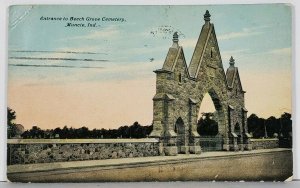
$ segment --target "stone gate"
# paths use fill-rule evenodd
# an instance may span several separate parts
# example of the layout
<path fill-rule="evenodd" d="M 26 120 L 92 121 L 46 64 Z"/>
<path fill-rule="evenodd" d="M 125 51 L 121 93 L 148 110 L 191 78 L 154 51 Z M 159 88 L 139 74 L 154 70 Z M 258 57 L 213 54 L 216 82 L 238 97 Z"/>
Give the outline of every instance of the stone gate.
<path fill-rule="evenodd" d="M 210 14 L 207 10 L 204 16 L 205 23 L 203 26 L 199 37 L 189 66 L 187 66 L 182 46 L 179 46 L 178 35 L 176 31 L 173 36 L 173 43 L 169 50 L 162 68 L 155 71 L 156 75 L 156 93 L 153 99 L 153 130 L 150 136 L 161 139 L 161 153 L 168 155 L 177 155 L 177 153 L 193 153 L 198 154 L 201 152 L 200 141 L 200 136 L 197 131 L 197 119 L 203 97 L 207 93 L 211 96 L 216 110 L 219 135 L 223 141 L 222 146 L 224 150 L 251 150 L 250 135 L 248 134 L 247 121 L 247 111 L 245 107 L 244 98 L 245 92 L 242 87 L 239 74 L 238 69 L 235 65 L 235 60 L 231 57 L 229 61 L 230 65 L 225 74 L 223 66 L 216 36 L 214 26 L 210 21 Z"/>

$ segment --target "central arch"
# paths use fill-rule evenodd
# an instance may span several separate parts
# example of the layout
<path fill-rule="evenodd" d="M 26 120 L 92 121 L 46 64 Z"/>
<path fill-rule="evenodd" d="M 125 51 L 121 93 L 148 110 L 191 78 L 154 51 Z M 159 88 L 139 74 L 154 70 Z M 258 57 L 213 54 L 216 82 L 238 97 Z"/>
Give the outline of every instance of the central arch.
<path fill-rule="evenodd" d="M 222 98 L 216 91 L 217 90 L 211 87 L 205 93 L 204 91 L 204 95 L 201 95 L 201 99 L 199 103 L 198 102 L 197 114 L 201 113 L 200 112 L 201 106 L 203 102 L 204 96 L 208 95 L 211 99 L 214 107 L 215 109 L 214 114 L 213 112 L 214 119 L 217 123 L 217 134 L 213 135 L 200 135 L 200 147 L 201 145 L 203 151 L 215 151 L 222 150 L 224 142 L 223 139 L 227 137 L 227 133 L 228 129 L 227 128 L 227 124 L 226 120 L 227 112 L 222 103 L 222 102 L 226 104 L 226 99 Z M 198 121 L 197 124 L 198 126 Z"/>
<path fill-rule="evenodd" d="M 203 136 L 215 136 L 217 133 L 218 135 L 218 114 L 213 102 L 209 94 L 207 93 L 206 93 L 200 104 L 197 121 L 197 131 L 200 135 L 200 137 Z"/>
<path fill-rule="evenodd" d="M 201 105 L 204 97 L 207 93 L 209 95 L 214 105 L 215 111 L 216 109 L 215 115 L 217 116 L 218 130 L 218 135 L 219 133 L 221 137 L 227 136 L 227 132 L 228 130 L 226 124 L 227 126 L 227 121 L 226 123 L 227 117 L 226 119 L 227 114 L 226 107 L 225 108 L 223 104 L 222 106 L 222 100 L 226 105 L 226 99 L 222 98 L 216 91 L 214 88 L 211 88 L 209 89 L 201 95 L 199 102 L 197 106 L 197 114 L 199 114 Z"/>

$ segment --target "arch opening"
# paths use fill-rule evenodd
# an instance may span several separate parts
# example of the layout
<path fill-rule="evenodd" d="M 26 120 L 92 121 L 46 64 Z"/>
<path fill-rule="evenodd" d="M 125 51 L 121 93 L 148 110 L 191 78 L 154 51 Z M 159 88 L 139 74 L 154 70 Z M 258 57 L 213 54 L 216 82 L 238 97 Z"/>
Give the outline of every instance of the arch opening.
<path fill-rule="evenodd" d="M 240 124 L 237 122 L 234 127 L 234 131 L 239 137 L 241 135 L 241 131 Z"/>
<path fill-rule="evenodd" d="M 210 94 L 208 93 L 206 93 L 203 98 L 200 105 L 197 121 L 197 129 L 198 133 L 202 136 L 214 136 L 218 134 L 218 112 L 216 108 L 212 98 Z"/>
<path fill-rule="evenodd" d="M 176 134 L 177 132 L 177 144 L 176 142 L 178 149 L 178 151 L 180 151 L 180 147 L 183 146 L 185 146 L 185 127 L 184 122 L 180 116 L 176 121 L 174 126 L 174 130 Z"/>

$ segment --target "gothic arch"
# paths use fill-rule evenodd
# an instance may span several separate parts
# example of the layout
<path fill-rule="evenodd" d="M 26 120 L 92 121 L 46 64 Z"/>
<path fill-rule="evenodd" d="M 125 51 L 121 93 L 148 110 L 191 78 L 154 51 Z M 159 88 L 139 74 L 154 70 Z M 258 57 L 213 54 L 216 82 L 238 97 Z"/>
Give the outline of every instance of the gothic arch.
<path fill-rule="evenodd" d="M 176 121 L 174 125 L 174 131 L 177 135 L 177 139 L 176 143 L 177 147 L 179 153 L 181 153 L 182 149 L 181 150 L 181 146 L 185 146 L 186 144 L 186 128 L 183 120 L 180 116 Z M 183 151 L 184 153 L 184 149 L 183 147 Z"/>
<path fill-rule="evenodd" d="M 224 105 L 224 101 L 223 103 L 221 102 L 226 100 L 221 97 L 218 97 L 222 95 L 221 94 L 217 94 L 216 90 L 212 87 L 208 89 L 201 94 L 199 95 L 201 96 L 198 104 L 197 105 L 197 109 L 196 114 L 199 114 L 200 109 L 202 102 L 203 99 L 206 93 L 208 93 L 211 98 L 217 113 L 218 119 L 218 131 L 221 136 L 225 136 L 227 132 L 226 121 L 227 118 L 226 117 L 227 113 L 226 108 L 226 102 Z M 201 84 L 201 82 L 198 83 Z"/>
<path fill-rule="evenodd" d="M 173 36 L 173 43 L 168 52 L 162 68 L 155 71 L 156 75 L 156 93 L 153 99 L 153 130 L 150 136 L 160 139 L 163 144 L 163 153 L 167 155 L 175 155 L 179 152 L 188 153 L 201 153 L 200 140 L 200 136 L 197 131 L 197 119 L 201 103 L 205 94 L 209 93 L 213 101 L 215 108 L 218 113 L 218 129 L 223 141 L 223 150 L 251 149 L 251 144 L 249 140 L 245 140 L 245 145 L 243 138 L 249 139 L 249 134 L 247 134 L 247 111 L 244 105 L 244 91 L 242 87 L 237 67 L 235 67 L 235 61 L 231 56 L 229 64 L 230 65 L 225 74 L 214 28 L 214 25 L 210 21 L 210 15 L 207 10 L 204 16 L 205 23 L 202 27 L 190 64 L 187 67 L 183 47 L 179 46 L 178 35 L 176 31 Z M 236 122 L 241 126 L 241 130 L 246 130 L 239 140 L 233 129 Z"/>

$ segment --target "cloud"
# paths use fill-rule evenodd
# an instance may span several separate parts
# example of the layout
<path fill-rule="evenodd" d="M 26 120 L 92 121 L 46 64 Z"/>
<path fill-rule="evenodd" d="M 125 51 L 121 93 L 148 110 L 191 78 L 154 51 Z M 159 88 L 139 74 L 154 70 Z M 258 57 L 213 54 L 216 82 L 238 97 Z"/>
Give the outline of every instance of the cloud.
<path fill-rule="evenodd" d="M 85 59 L 75 58 L 68 58 L 52 57 L 9 57 L 9 59 L 16 59 L 31 60 L 56 60 L 71 61 L 97 61 L 106 62 L 109 60 L 101 59 L 91 59 L 83 58 Z"/>
<path fill-rule="evenodd" d="M 116 63 L 111 63 L 110 66 L 105 67 L 105 69 L 101 70 L 101 75 L 97 72 L 94 72 L 94 76 L 91 72 L 88 79 L 86 73 L 82 73 L 82 75 L 77 75 L 77 77 L 82 77 L 82 81 L 84 78 L 89 80 L 89 78 L 94 80 L 97 76 L 106 76 L 105 77 L 105 79 L 99 79 L 95 80 L 98 82 L 103 81 L 107 81 L 108 79 L 113 80 L 118 80 L 122 79 L 127 80 L 133 80 L 143 78 L 155 77 L 155 74 L 152 72 L 155 70 L 161 68 L 163 61 L 164 60 L 155 60 L 151 62 L 149 61 L 143 61 L 132 63 L 126 63 L 122 64 Z"/>
<path fill-rule="evenodd" d="M 229 57 L 233 56 L 234 59 L 239 58 L 248 54 L 250 50 L 248 49 L 242 49 L 238 50 L 231 50 L 223 51 L 222 50 L 221 55 L 223 62 L 225 59 L 225 62 L 231 58 Z"/>
<path fill-rule="evenodd" d="M 271 49 L 267 51 L 254 53 L 250 53 L 246 54 L 244 52 L 245 57 L 248 56 L 246 57 L 256 58 L 260 57 L 261 60 L 266 61 L 266 59 L 264 58 L 273 59 L 272 62 L 282 61 L 284 58 L 290 62 L 292 50 L 291 47 L 286 47 L 288 48 L 281 48 Z M 257 58 L 256 62 L 258 60 Z M 241 53 L 240 55 L 242 55 Z"/>
<path fill-rule="evenodd" d="M 179 45 L 183 47 L 184 48 L 195 48 L 198 38 L 191 38 L 187 39 L 183 39 L 179 41 Z"/>
<path fill-rule="evenodd" d="M 112 25 L 107 27 L 106 27 L 101 30 L 93 31 L 88 34 L 84 35 L 77 36 L 61 39 L 64 40 L 72 40 L 77 39 L 75 40 L 82 39 L 84 40 L 89 39 L 112 39 L 117 37 L 120 36 L 121 31 L 119 29 L 116 25 Z"/>
<path fill-rule="evenodd" d="M 220 35 L 217 37 L 219 41 L 220 40 L 227 40 L 236 38 L 240 38 L 252 36 L 257 35 L 263 34 L 263 32 L 257 31 L 252 31 L 254 30 L 244 28 L 242 31 L 238 32 L 231 32 L 226 34 Z"/>
<path fill-rule="evenodd" d="M 101 55 L 108 55 L 107 50 L 103 49 L 103 47 L 98 45 L 88 45 L 84 44 L 86 45 L 81 44 L 80 46 L 76 47 L 69 47 L 71 46 L 65 47 L 61 47 L 56 49 L 56 51 L 62 51 L 73 52 L 86 53 L 88 55 L 98 54 Z"/>
<path fill-rule="evenodd" d="M 152 48 L 144 47 L 139 47 L 129 48 L 125 49 L 120 52 L 118 52 L 118 56 L 115 58 L 113 59 L 120 59 L 124 57 L 127 59 L 128 59 L 128 56 L 140 55 L 144 54 L 146 59 L 147 58 L 146 54 L 150 54 L 150 56 L 154 55 L 156 51 L 157 52 L 164 52 L 166 54 L 168 52 L 169 46 L 165 45 L 160 45 L 162 46 L 150 47 Z"/>
<path fill-rule="evenodd" d="M 34 65 L 24 64 L 9 64 L 9 66 L 13 66 L 26 67 L 45 67 L 49 68 L 47 67 L 54 68 L 91 68 L 98 69 L 102 69 L 105 67 L 99 67 L 83 66 L 77 66 L 61 65 L 42 65 L 38 64 Z"/>
<path fill-rule="evenodd" d="M 278 55 L 283 56 L 281 55 L 287 56 L 291 56 L 291 53 L 292 51 L 290 47 L 286 48 L 273 49 L 267 52 L 267 53 L 275 55 Z"/>
<path fill-rule="evenodd" d="M 43 51 L 39 50 L 10 50 L 11 52 L 26 53 L 60 53 L 75 54 L 101 54 L 108 55 L 105 53 L 98 53 L 94 52 L 82 51 L 53 51 L 41 50 Z"/>

